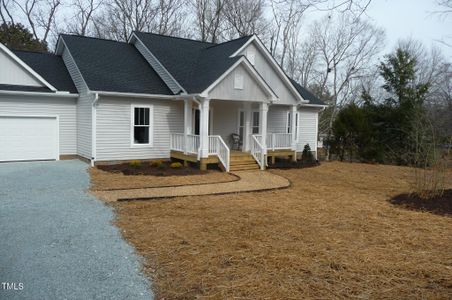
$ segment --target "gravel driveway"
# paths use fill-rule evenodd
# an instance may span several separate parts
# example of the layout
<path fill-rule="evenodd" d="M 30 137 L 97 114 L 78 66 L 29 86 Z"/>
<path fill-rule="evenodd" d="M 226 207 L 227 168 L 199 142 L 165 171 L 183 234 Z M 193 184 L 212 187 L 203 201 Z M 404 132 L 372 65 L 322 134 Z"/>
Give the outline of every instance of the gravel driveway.
<path fill-rule="evenodd" d="M 114 215 L 111 209 L 86 192 L 89 186 L 89 180 L 86 163 L 76 160 L 53 162 L 7 163 L 0 164 L 0 299 L 152 299 L 153 295 L 149 288 L 150 284 L 141 274 L 139 258 L 135 254 L 133 248 L 122 239 L 116 227 L 111 224 Z M 6 290 L 7 284 L 13 289 L 13 282 L 18 290 Z"/>

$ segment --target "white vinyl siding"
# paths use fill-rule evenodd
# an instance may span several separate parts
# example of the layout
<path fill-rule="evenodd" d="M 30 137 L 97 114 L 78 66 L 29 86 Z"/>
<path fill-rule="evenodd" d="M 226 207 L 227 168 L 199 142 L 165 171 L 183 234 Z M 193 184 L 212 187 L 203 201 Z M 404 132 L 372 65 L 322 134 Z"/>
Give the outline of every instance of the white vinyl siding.
<path fill-rule="evenodd" d="M 77 154 L 90 160 L 92 156 L 92 118 L 91 119 L 92 111 L 92 96 L 88 95 L 89 90 L 80 73 L 67 48 L 63 49 L 62 57 L 70 75 L 79 93 L 79 98 L 77 102 Z"/>
<path fill-rule="evenodd" d="M 96 112 L 96 161 L 144 159 L 170 158 L 170 133 L 183 133 L 183 124 L 184 120 L 183 109 L 183 101 L 159 100 L 143 100 L 127 98 L 100 96 Z M 132 106 L 133 105 L 139 107 L 152 105 L 153 109 L 153 143 L 152 147 L 131 147 Z"/>
<path fill-rule="evenodd" d="M 306 108 L 302 108 L 299 112 L 298 140 L 297 145 L 297 150 L 301 152 L 307 143 L 311 148 L 312 151 L 316 151 L 317 146 L 318 126 L 318 110 Z"/>
<path fill-rule="evenodd" d="M 76 126 L 76 99 L 58 98 L 59 97 L 51 98 L 38 97 L 34 96 L 0 96 L 0 115 L 16 115 L 21 116 L 25 115 L 44 116 L 54 115 L 55 116 L 59 116 L 59 149 L 60 155 L 71 155 L 76 154 L 77 150 L 76 143 L 76 135 L 77 131 Z"/>
<path fill-rule="evenodd" d="M 238 55 L 247 55 L 247 53 L 254 53 L 254 67 L 259 73 L 276 94 L 278 96 L 280 104 L 295 104 L 298 102 L 296 98 L 286 83 L 282 80 L 280 76 L 274 68 L 270 63 L 255 45 L 251 43 Z"/>
<path fill-rule="evenodd" d="M 231 139 L 230 137 L 232 133 L 238 133 L 238 114 L 239 110 L 242 106 L 242 102 L 222 101 L 211 101 L 210 105 L 212 108 L 213 114 L 212 127 L 212 131 L 211 131 L 213 135 L 220 135 L 227 144 L 231 147 Z"/>
<path fill-rule="evenodd" d="M 236 100 L 255 101 L 266 101 L 269 97 L 263 90 L 263 89 L 259 84 L 248 72 L 243 66 L 239 65 L 231 72 L 219 83 L 209 92 L 209 97 L 212 99 Z M 242 77 L 242 88 L 240 89 L 235 88 L 236 84 L 236 75 L 241 75 L 238 77 Z"/>
<path fill-rule="evenodd" d="M 287 112 L 289 111 L 290 107 L 291 106 L 275 105 L 271 105 L 269 108 L 267 120 L 268 128 L 268 133 L 287 133 Z"/>
<path fill-rule="evenodd" d="M 16 85 L 33 86 L 43 86 L 43 84 L 39 81 L 24 68 L 11 58 L 11 57 L 1 50 L 0 51 L 0 84 Z"/>

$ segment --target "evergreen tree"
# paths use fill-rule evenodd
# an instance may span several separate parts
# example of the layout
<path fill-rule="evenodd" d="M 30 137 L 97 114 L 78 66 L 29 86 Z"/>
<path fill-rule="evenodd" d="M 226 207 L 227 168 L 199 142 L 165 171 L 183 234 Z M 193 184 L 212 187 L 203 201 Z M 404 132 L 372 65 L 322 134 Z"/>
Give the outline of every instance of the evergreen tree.
<path fill-rule="evenodd" d="M 2 23 L 0 26 L 0 42 L 7 46 L 9 48 L 17 50 L 21 50 L 43 52 L 48 52 L 48 48 L 46 43 L 33 38 L 33 35 L 23 25 L 18 23 L 14 24 L 10 23 Z"/>

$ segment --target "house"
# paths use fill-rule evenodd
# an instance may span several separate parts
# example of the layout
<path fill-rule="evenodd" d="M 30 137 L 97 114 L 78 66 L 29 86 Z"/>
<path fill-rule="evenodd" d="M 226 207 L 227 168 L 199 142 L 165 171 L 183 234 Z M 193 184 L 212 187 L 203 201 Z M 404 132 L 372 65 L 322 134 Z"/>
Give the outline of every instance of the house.
<path fill-rule="evenodd" d="M 217 163 L 228 171 L 233 167 L 234 157 L 248 156 L 256 167 L 265 168 L 268 158 L 280 155 L 296 155 L 308 143 L 316 151 L 318 128 L 318 113 L 326 107 L 323 102 L 286 75 L 256 35 L 216 44 L 135 31 L 127 42 L 61 34 L 54 54 L 46 54 L 11 50 L 0 43 L 0 161 L 39 160 L 56 159 L 76 156 L 89 160 L 92 164 L 116 161 L 162 159 L 173 157 L 189 161 L 199 161 L 202 169 L 209 163 Z M 231 140 L 231 134 L 236 134 L 235 140 Z"/>

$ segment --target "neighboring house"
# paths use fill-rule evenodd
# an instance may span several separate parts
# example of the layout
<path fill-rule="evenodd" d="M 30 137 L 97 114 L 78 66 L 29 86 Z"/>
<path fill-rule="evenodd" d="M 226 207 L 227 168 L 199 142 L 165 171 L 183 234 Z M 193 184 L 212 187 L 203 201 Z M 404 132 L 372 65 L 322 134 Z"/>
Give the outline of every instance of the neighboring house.
<path fill-rule="evenodd" d="M 306 143 L 316 150 L 318 130 L 318 113 L 325 107 L 324 103 L 286 75 L 257 37 L 249 36 L 219 44 L 215 44 L 134 31 L 128 43 L 70 35 L 60 35 L 54 55 L 10 50 L 0 43 L 0 161 L 58 159 L 65 156 L 80 156 L 94 163 L 143 159 L 181 158 L 185 160 L 200 161 L 202 169 L 210 162 L 216 162 L 229 171 L 231 163 L 231 133 L 239 134 L 242 152 L 250 153 L 262 169 L 266 166 L 266 157 L 301 152 Z"/>

